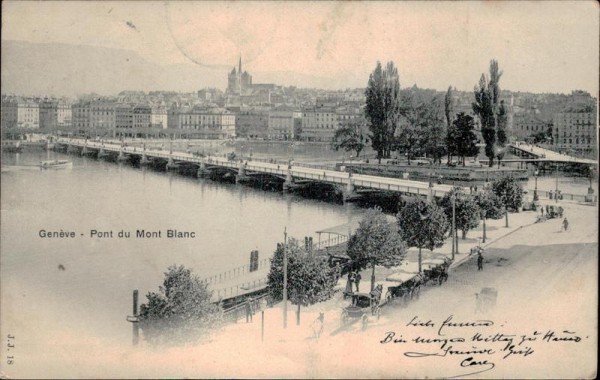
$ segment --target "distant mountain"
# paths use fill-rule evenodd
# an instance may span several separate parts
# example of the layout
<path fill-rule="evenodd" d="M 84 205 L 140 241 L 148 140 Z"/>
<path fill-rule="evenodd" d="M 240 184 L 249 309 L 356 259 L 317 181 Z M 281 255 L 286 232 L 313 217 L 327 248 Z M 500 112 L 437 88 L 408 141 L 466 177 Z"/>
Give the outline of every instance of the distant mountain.
<path fill-rule="evenodd" d="M 28 95 L 59 95 L 74 96 L 81 93 L 95 92 L 102 95 L 116 94 L 123 90 L 141 90 L 145 91 L 158 90 L 194 91 L 206 86 L 223 87 L 226 73 L 192 65 L 179 65 L 161 66 L 148 61 L 132 51 L 92 46 L 61 44 L 41 44 L 18 41 L 2 41 L 2 66 L 1 71 L 2 93 L 14 93 Z"/>
<path fill-rule="evenodd" d="M 143 58 L 133 51 L 93 46 L 50 43 L 36 43 L 3 40 L 1 47 L 2 59 L 1 76 L 2 94 L 73 96 L 80 94 L 94 92 L 101 95 L 113 95 L 125 90 L 149 91 L 156 90 L 190 92 L 206 87 L 216 87 L 224 90 L 227 84 L 227 74 L 229 69 L 214 69 L 191 64 L 158 65 Z M 252 72 L 254 83 L 273 83 L 277 85 L 292 85 L 304 88 L 345 88 L 342 78 L 325 78 L 286 71 Z"/>

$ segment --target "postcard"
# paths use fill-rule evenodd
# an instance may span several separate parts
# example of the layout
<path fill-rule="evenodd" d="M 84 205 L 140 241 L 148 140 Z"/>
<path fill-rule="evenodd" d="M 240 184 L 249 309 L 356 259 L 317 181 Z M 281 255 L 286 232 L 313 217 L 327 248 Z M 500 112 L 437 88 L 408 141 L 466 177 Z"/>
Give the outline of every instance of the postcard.
<path fill-rule="evenodd" d="M 598 170 L 599 19 L 597 2 L 430 1 L 426 2 L 349 1 L 57 1 L 37 2 L 3 1 L 2 6 L 1 75 L 0 378 L 596 378 L 598 348 Z"/>

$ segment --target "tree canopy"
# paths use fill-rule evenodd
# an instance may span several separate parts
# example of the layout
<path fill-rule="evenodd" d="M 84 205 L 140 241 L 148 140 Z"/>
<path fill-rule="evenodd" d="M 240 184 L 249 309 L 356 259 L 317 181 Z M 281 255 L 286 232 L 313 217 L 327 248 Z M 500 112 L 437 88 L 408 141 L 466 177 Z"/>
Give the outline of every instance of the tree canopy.
<path fill-rule="evenodd" d="M 499 108 L 500 100 L 500 90 L 499 83 L 502 73 L 499 69 L 497 60 L 491 60 L 489 71 L 490 74 L 489 81 L 483 73 L 480 79 L 479 84 L 474 90 L 475 100 L 472 104 L 473 110 L 480 120 L 482 136 L 486 145 L 485 152 L 489 160 L 489 167 L 493 166 L 494 159 L 498 153 L 497 143 L 498 139 L 497 131 L 500 117 L 500 121 L 504 126 L 501 132 L 502 145 L 506 142 L 506 124 L 505 119 L 506 111 L 503 105 Z"/>
<path fill-rule="evenodd" d="M 481 191 L 475 195 L 475 200 L 477 203 L 482 216 L 482 218 L 499 219 L 504 215 L 502 200 L 489 188 L 488 188 Z"/>
<path fill-rule="evenodd" d="M 409 247 L 426 248 L 430 250 L 442 246 L 447 232 L 450 226 L 447 218 L 442 208 L 432 202 L 428 202 L 420 198 L 414 198 L 406 201 L 405 205 L 400 211 L 397 216 L 400 235 Z"/>
<path fill-rule="evenodd" d="M 348 152 L 352 151 L 356 152 L 356 157 L 358 157 L 368 142 L 368 139 L 366 127 L 366 121 L 362 118 L 349 120 L 346 124 L 337 129 L 333 138 L 331 145 L 334 150 L 338 151 L 339 149 L 343 149 Z"/>
<path fill-rule="evenodd" d="M 472 157 L 479 154 L 479 148 L 477 145 L 477 139 L 474 130 L 474 121 L 472 117 L 463 113 L 458 113 L 452 124 L 453 127 L 451 132 L 448 136 L 449 142 L 452 147 L 451 150 L 461 158 L 463 166 L 465 166 L 465 157 Z"/>
<path fill-rule="evenodd" d="M 448 220 L 451 224 L 452 218 L 452 197 L 455 196 L 455 220 L 457 230 L 462 230 L 462 239 L 466 238 L 467 232 L 472 229 L 476 228 L 479 224 L 480 216 L 480 211 L 476 201 L 470 194 L 466 194 L 461 188 L 454 188 L 440 200 L 440 205 L 443 209 Z"/>
<path fill-rule="evenodd" d="M 375 208 L 367 211 L 366 215 L 361 221 L 357 230 L 350 238 L 347 249 L 347 253 L 355 264 L 363 268 L 370 264 L 373 269 L 373 275 L 375 265 L 379 265 L 387 267 L 397 266 L 401 263 L 406 253 L 406 246 L 398 233 L 396 226 L 388 221 L 384 214 L 380 209 Z M 372 276 L 372 289 L 374 285 L 374 279 Z"/>
<path fill-rule="evenodd" d="M 377 153 L 377 159 L 389 158 L 391 153 L 394 140 L 395 131 L 399 120 L 400 98 L 400 88 L 398 71 L 391 60 L 383 70 L 381 65 L 378 61 L 376 67 L 370 75 L 366 90 L 365 89 L 366 101 L 365 115 L 369 124 L 371 144 L 373 148 Z"/>
<path fill-rule="evenodd" d="M 335 286 L 337 282 L 336 273 L 334 269 L 330 268 L 326 260 L 311 253 L 305 251 L 300 245 L 296 239 L 290 238 L 288 244 L 287 250 L 288 264 L 288 292 L 289 300 L 295 305 L 302 306 L 306 306 L 327 300 L 333 295 Z M 284 244 L 278 244 L 271 262 L 270 272 L 268 274 L 267 282 L 270 293 L 275 300 L 281 300 L 283 297 L 283 274 Z"/>
<path fill-rule="evenodd" d="M 183 266 L 174 265 L 169 267 L 158 293 L 150 292 L 146 295 L 148 302 L 140 306 L 139 325 L 143 332 L 146 340 L 151 343 L 189 343 L 197 340 L 212 327 L 222 320 L 222 312 L 219 306 L 211 301 L 212 293 L 202 281 L 188 269 Z"/>
<path fill-rule="evenodd" d="M 500 179 L 499 179 L 492 182 L 492 190 L 496 196 L 500 198 L 501 202 L 505 206 L 507 210 L 518 212 L 523 203 L 523 189 L 521 184 L 515 179 L 511 177 L 505 177 Z"/>

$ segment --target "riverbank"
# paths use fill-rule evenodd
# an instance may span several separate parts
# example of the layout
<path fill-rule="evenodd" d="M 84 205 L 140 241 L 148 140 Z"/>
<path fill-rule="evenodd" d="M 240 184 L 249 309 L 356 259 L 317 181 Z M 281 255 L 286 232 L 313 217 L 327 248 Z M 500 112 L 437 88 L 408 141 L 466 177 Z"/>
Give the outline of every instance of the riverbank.
<path fill-rule="evenodd" d="M 363 377 L 372 378 L 403 377 L 436 377 L 457 375 L 468 373 L 459 364 L 461 360 L 426 358 L 419 360 L 406 358 L 402 353 L 414 345 L 384 345 L 379 342 L 391 331 L 409 338 L 430 332 L 428 327 L 420 326 L 411 331 L 407 324 L 415 317 L 424 322 L 439 323 L 452 314 L 456 320 L 473 320 L 476 307 L 475 294 L 483 287 L 493 287 L 498 293 L 496 308 L 482 317 L 497 324 L 498 328 L 488 331 L 530 333 L 535 329 L 541 330 L 568 328 L 593 338 L 597 319 L 596 308 L 597 259 L 594 254 L 597 247 L 597 224 L 594 220 L 595 208 L 569 203 L 564 206 L 573 226 L 570 232 L 560 232 L 560 219 L 532 225 L 535 214 L 531 212 L 511 215 L 511 228 L 503 227 L 504 220 L 490 222 L 483 271 L 477 272 L 475 262 L 462 252 L 451 271 L 449 281 L 441 286 L 427 286 L 421 293 L 421 298 L 405 307 L 391 305 L 385 308 L 379 321 L 370 318 L 367 330 L 361 331 L 359 322 L 340 330 L 339 316 L 342 308 L 349 303 L 338 296 L 327 302 L 302 309 L 300 326 L 295 325 L 294 305 L 288 307 L 288 328 L 283 330 L 281 305 L 265 311 L 264 343 L 261 339 L 261 314 L 255 315 L 252 324 L 241 320 L 238 324 L 229 326 L 213 337 L 210 343 L 187 349 L 174 348 L 162 353 L 187 365 L 183 372 L 170 365 L 158 370 L 166 375 L 265 377 Z M 595 355 L 595 340 L 587 338 L 576 350 L 590 354 L 581 356 L 568 355 L 569 348 L 562 345 L 536 347 L 535 359 L 519 357 L 509 360 L 494 355 L 495 369 L 477 377 L 533 377 L 545 373 L 550 376 L 585 376 L 592 373 Z M 314 339 L 311 325 L 321 311 L 326 315 L 321 339 Z M 473 230 L 469 242 L 461 242 L 460 250 L 466 253 L 479 233 Z M 252 366 L 242 365 L 231 358 L 244 357 L 243 363 L 253 362 Z M 412 250 L 407 266 L 414 266 L 414 250 Z M 458 334 L 457 329 L 447 328 L 447 335 Z M 565 350 L 560 361 L 556 361 L 556 353 Z M 447 244 L 436 253 L 447 254 Z M 419 350 L 435 351 L 434 345 Z M 363 271 L 363 279 L 368 280 L 370 273 Z M 552 357 L 558 365 L 550 365 Z"/>

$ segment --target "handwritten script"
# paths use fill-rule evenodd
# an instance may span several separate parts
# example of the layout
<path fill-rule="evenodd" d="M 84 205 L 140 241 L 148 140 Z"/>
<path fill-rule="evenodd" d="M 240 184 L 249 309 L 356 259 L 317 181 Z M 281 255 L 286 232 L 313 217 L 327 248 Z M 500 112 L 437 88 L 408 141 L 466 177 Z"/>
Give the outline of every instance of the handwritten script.
<path fill-rule="evenodd" d="M 525 334 L 507 333 L 503 325 L 497 325 L 494 321 L 485 319 L 462 321 L 457 320 L 452 314 L 442 321 L 424 320 L 415 315 L 400 331 L 387 331 L 380 341 L 381 344 L 403 345 L 408 349 L 402 354 L 409 358 L 442 357 L 456 357 L 458 366 L 467 371 L 453 377 L 478 374 L 494 369 L 498 360 L 509 360 L 514 357 L 528 357 L 535 354 L 536 350 L 542 345 L 565 344 L 576 344 L 587 338 L 580 336 L 574 331 L 564 330 L 558 331 L 547 329 L 534 330 Z M 430 331 L 430 334 L 422 331 Z"/>

